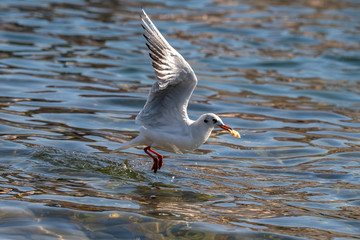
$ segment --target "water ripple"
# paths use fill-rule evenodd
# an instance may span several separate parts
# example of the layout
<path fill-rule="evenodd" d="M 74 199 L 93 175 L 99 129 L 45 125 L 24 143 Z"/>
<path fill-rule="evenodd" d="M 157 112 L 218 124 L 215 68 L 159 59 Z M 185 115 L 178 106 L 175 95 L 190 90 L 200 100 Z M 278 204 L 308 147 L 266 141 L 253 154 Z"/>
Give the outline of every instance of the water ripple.
<path fill-rule="evenodd" d="M 29 1 L 5 0 L 0 3 L 0 18 L 2 25 L 0 36 L 0 149 L 0 237 L 5 238 L 28 239 L 58 238 L 67 239 L 300 239 L 359 239 L 360 173 L 359 69 L 360 59 L 358 1 L 245 1 L 240 4 L 236 1 L 153 1 L 149 2 L 125 1 L 120 4 L 115 1 Z M 141 148 L 115 154 L 110 152 L 139 133 L 134 119 L 144 104 L 154 78 L 139 24 L 139 6 L 143 6 L 169 41 L 190 62 L 200 81 L 189 105 L 189 114 L 193 119 L 205 112 L 216 112 L 229 125 L 241 132 L 242 138 L 238 140 L 216 129 L 207 143 L 193 153 L 184 155 L 165 153 L 164 167 L 155 176 L 150 170 L 152 164 Z"/>

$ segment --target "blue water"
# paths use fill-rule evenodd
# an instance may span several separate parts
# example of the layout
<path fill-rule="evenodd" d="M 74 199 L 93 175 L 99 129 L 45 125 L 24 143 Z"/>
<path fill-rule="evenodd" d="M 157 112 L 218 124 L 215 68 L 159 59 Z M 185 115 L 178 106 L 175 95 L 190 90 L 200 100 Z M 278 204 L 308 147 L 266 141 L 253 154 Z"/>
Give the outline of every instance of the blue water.
<path fill-rule="evenodd" d="M 39 0 L 35 1 L 2 0 L 0 6 L 0 239 L 360 239 L 360 28 L 360 3 L 356 1 L 131 1 L 67 1 Z M 228 125 L 241 132 L 242 138 L 238 140 L 222 130 L 215 130 L 208 142 L 195 152 L 183 155 L 164 152 L 164 167 L 156 175 L 150 170 L 153 163 L 140 147 L 114 154 L 110 152 L 137 135 L 139 129 L 134 119 L 145 103 L 149 89 L 155 80 L 140 24 L 141 6 L 145 9 L 167 39 L 189 62 L 198 76 L 199 82 L 189 105 L 189 115 L 194 119 L 206 112 L 216 112 Z"/>

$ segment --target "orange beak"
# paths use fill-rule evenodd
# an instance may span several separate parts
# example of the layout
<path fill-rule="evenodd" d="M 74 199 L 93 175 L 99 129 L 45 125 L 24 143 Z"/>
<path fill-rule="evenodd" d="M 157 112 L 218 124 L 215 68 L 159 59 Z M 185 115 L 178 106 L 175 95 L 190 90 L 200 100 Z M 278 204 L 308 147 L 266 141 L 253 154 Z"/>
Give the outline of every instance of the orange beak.
<path fill-rule="evenodd" d="M 220 125 L 219 127 L 230 132 L 230 130 L 232 130 L 229 126 L 225 125 Z"/>
<path fill-rule="evenodd" d="M 228 126 L 226 125 L 220 125 L 219 127 L 230 132 L 232 136 L 239 138 L 241 137 L 239 133 L 235 130 L 234 130 Z"/>

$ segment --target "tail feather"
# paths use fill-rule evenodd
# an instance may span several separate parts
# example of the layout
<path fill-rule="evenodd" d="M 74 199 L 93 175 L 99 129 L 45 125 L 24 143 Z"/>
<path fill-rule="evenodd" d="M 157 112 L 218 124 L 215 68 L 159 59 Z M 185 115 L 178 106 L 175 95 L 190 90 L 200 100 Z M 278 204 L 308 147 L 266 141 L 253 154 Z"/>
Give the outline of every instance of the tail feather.
<path fill-rule="evenodd" d="M 135 147 L 140 145 L 144 145 L 144 138 L 140 136 L 137 136 L 137 137 L 128 142 L 123 144 L 123 145 L 116 149 L 111 152 L 116 152 L 127 149 L 133 147 Z"/>

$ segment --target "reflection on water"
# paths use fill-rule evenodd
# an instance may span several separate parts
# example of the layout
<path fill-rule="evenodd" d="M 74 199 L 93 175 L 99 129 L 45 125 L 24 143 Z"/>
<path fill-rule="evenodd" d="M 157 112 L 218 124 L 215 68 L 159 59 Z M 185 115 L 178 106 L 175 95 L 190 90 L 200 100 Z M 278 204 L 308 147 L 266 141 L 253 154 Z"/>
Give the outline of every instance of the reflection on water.
<path fill-rule="evenodd" d="M 29 1 L 5 0 L 0 3 L 0 82 L 0 238 L 33 239 L 291 239 L 303 238 L 322 239 L 359 238 L 360 194 L 360 124 L 359 120 L 360 92 L 359 72 L 360 66 L 359 3 L 355 1 L 190 1 L 145 2 L 123 1 Z M 138 128 L 133 121 L 145 102 L 149 88 L 153 82 L 153 75 L 139 21 L 140 6 L 144 7 L 172 45 L 180 51 L 193 67 L 200 81 L 188 108 L 192 119 L 205 112 L 216 112 L 229 125 L 240 131 L 242 138 L 236 139 L 220 130 L 216 130 L 209 141 L 193 154 L 182 155 L 165 153 L 164 169 L 155 175 L 150 170 L 152 163 L 141 149 L 130 149 L 117 155 L 109 152 L 137 135 Z"/>

